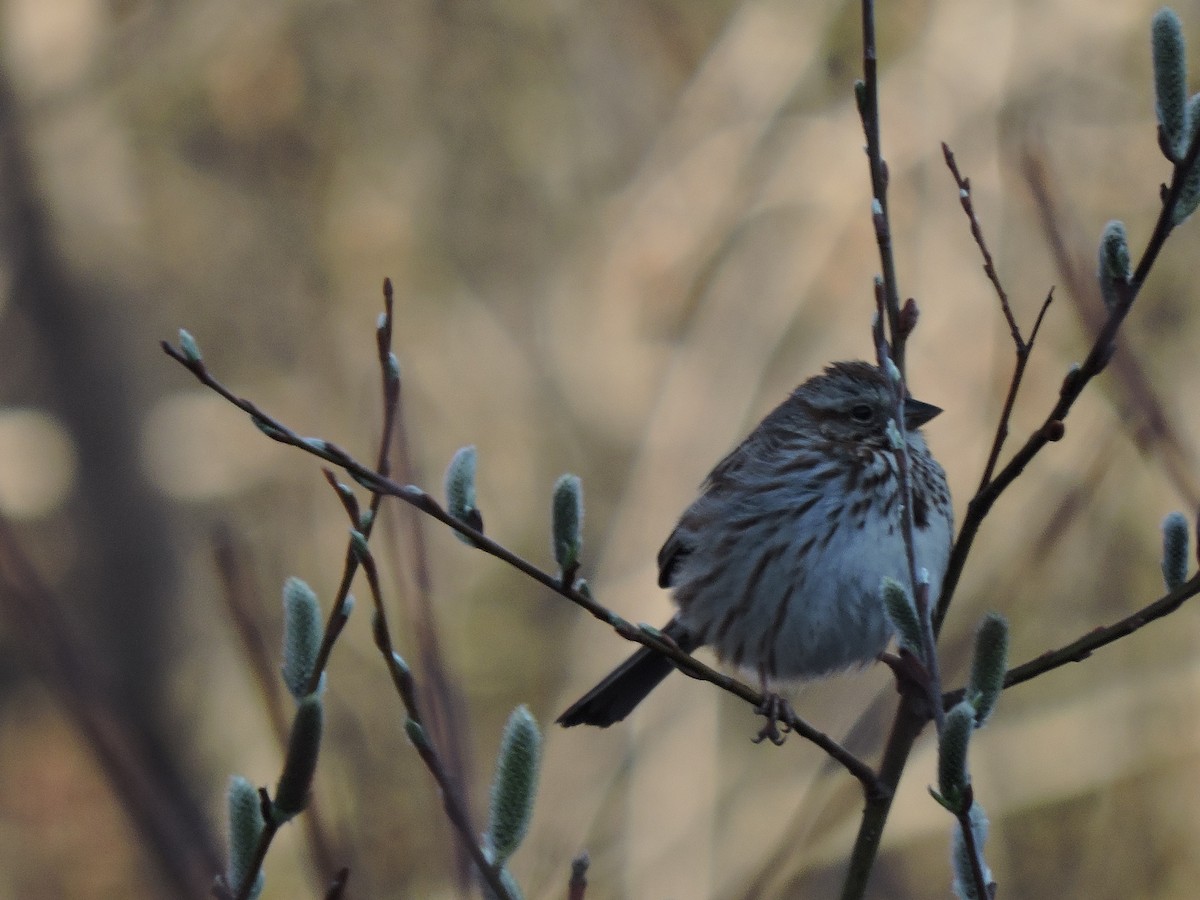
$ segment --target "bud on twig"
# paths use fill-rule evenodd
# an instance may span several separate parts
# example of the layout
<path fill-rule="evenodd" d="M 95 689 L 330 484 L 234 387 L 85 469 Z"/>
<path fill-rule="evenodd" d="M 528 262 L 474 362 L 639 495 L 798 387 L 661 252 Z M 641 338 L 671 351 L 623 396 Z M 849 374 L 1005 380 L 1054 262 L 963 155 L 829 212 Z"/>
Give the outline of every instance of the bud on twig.
<path fill-rule="evenodd" d="M 919 318 L 919 310 L 914 299 L 910 297 L 905 302 L 900 312 L 898 328 L 900 335 L 905 337 L 911 334 L 917 325 Z"/>
<path fill-rule="evenodd" d="M 566 474 L 559 478 L 554 487 L 552 509 L 552 529 L 554 557 L 565 576 L 569 577 L 578 568 L 582 546 L 581 532 L 583 515 L 582 488 L 580 479 L 576 475 Z"/>
<path fill-rule="evenodd" d="M 900 647 L 907 650 L 919 659 L 923 658 L 922 647 L 922 630 L 915 605 L 906 588 L 897 580 L 885 576 L 882 580 L 880 591 L 886 614 L 897 634 Z"/>
<path fill-rule="evenodd" d="M 350 546 L 356 556 L 360 561 L 369 559 L 371 554 L 367 538 L 364 533 L 354 528 L 349 529 L 350 541 Z"/>
<path fill-rule="evenodd" d="M 310 587 L 301 579 L 293 577 L 286 581 L 283 590 L 284 615 L 283 660 L 283 677 L 288 690 L 298 702 L 308 694 L 308 685 L 311 680 L 322 640 L 323 630 L 321 615 L 317 597 Z"/>
<path fill-rule="evenodd" d="M 982 727 L 993 711 L 1004 686 L 1004 678 L 1007 668 L 1008 642 L 1008 625 L 1004 616 L 993 612 L 984 617 L 977 631 L 971 671 L 966 693 L 966 698 L 975 710 L 975 727 Z"/>
<path fill-rule="evenodd" d="M 277 825 L 287 821 L 304 810 L 307 805 L 318 758 L 323 726 L 323 711 L 320 698 L 315 693 L 301 700 L 293 723 L 283 769 L 277 787 L 272 807 L 273 819 Z"/>
<path fill-rule="evenodd" d="M 541 737 L 536 722 L 524 706 L 519 706 L 511 715 L 505 728 L 498 756 L 496 773 L 492 785 L 489 821 L 486 835 L 488 845 L 493 854 L 493 862 L 502 865 L 516 851 L 528 830 L 536 794 L 540 761 Z"/>
<path fill-rule="evenodd" d="M 198 364 L 202 363 L 202 355 L 197 343 L 192 334 L 186 330 L 181 328 L 178 333 L 180 345 L 180 350 L 187 361 L 194 364 Z"/>
<path fill-rule="evenodd" d="M 405 729 L 406 735 L 412 744 L 420 751 L 429 750 L 431 747 L 427 733 L 421 724 L 411 717 L 406 719 L 405 724 Z"/>
<path fill-rule="evenodd" d="M 1053 419 L 1048 421 L 1043 425 L 1042 434 L 1048 442 L 1056 442 L 1061 440 L 1065 435 L 1065 423 L 1061 420 Z"/>
<path fill-rule="evenodd" d="M 460 448 L 454 455 L 445 473 L 445 489 L 448 512 L 455 518 L 481 531 L 482 519 L 476 506 L 475 483 L 476 461 L 476 448 L 471 445 Z M 463 542 L 473 546 L 473 541 L 456 531 L 456 536 Z"/>
<path fill-rule="evenodd" d="M 1164 7 L 1155 14 L 1152 21 L 1152 53 L 1157 117 L 1162 131 L 1164 148 L 1171 162 L 1178 163 L 1185 155 L 1191 135 L 1187 120 L 1187 74 L 1186 47 L 1179 16 L 1171 8 Z"/>
<path fill-rule="evenodd" d="M 867 94 L 866 85 L 864 81 L 860 79 L 855 81 L 853 86 L 856 103 L 860 116 L 865 115 L 867 108 Z"/>
<path fill-rule="evenodd" d="M 957 814 L 962 809 L 965 791 L 971 782 L 967 767 L 967 753 L 971 734 L 975 726 L 976 711 L 970 703 L 964 700 L 958 704 L 946 714 L 942 731 L 939 737 L 938 792 L 941 796 L 936 799 L 949 810 Z"/>
<path fill-rule="evenodd" d="M 287 435 L 277 427 L 263 419 L 257 416 L 252 416 L 251 421 L 260 431 L 268 437 L 277 441 L 286 439 Z"/>
<path fill-rule="evenodd" d="M 1166 517 L 1162 523 L 1163 539 L 1163 555 L 1161 567 L 1165 585 L 1170 592 L 1182 584 L 1187 580 L 1189 560 L 1189 527 L 1187 519 L 1182 513 L 1174 512 Z"/>
<path fill-rule="evenodd" d="M 393 651 L 390 660 L 389 664 L 401 679 L 411 679 L 411 670 L 407 663 L 401 655 Z"/>
<path fill-rule="evenodd" d="M 1200 164 L 1194 164 L 1186 176 L 1177 198 L 1172 214 L 1173 225 L 1179 225 L 1192 215 L 1200 203 Z M 1188 103 L 1187 114 L 1191 139 L 1195 139 L 1197 130 L 1200 129 L 1200 93 L 1192 96 Z"/>
<path fill-rule="evenodd" d="M 237 892 L 247 876 L 255 855 L 258 842 L 265 823 L 262 816 L 262 808 L 258 792 L 251 783 L 241 776 L 234 776 L 231 780 L 228 792 L 229 836 L 229 863 L 224 877 L 226 886 L 231 894 Z M 248 897 L 255 898 L 262 892 L 264 879 L 263 873 L 259 871 Z"/>
<path fill-rule="evenodd" d="M 669 641 L 674 644 L 673 639 L 664 634 L 662 630 L 654 626 L 647 623 L 639 623 L 636 627 L 637 631 L 645 635 L 655 639 Z"/>
<path fill-rule="evenodd" d="M 1113 220 L 1108 222 L 1102 234 L 1098 252 L 1098 269 L 1097 274 L 1102 295 L 1106 308 L 1113 311 L 1126 295 L 1121 289 L 1128 286 L 1132 275 L 1130 254 L 1125 226 L 1120 220 Z"/>

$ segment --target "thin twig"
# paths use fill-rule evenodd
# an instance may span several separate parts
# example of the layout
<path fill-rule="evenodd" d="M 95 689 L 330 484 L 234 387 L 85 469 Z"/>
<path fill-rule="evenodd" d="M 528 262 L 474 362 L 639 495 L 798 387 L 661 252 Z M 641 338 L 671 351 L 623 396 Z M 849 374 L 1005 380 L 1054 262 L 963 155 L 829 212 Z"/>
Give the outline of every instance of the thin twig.
<path fill-rule="evenodd" d="M 1023 338 L 1015 318 L 1008 295 L 1001 282 L 974 208 L 970 180 L 961 175 L 953 153 L 947 144 L 942 142 L 943 156 L 959 190 L 960 203 L 968 219 L 970 231 L 983 259 L 983 270 L 994 288 L 1014 344 L 1016 361 L 991 448 L 977 490 L 982 491 L 990 481 L 998 463 L 1000 454 L 1009 433 L 1008 427 L 1027 364 L 1040 328 L 1053 297 L 1053 288 L 1049 291 L 1036 318 L 1028 339 Z"/>
<path fill-rule="evenodd" d="M 587 880 L 586 876 L 590 861 L 588 853 L 584 851 L 577 856 L 572 862 L 571 873 L 568 884 L 568 900 L 584 900 L 587 886 Z"/>
<path fill-rule="evenodd" d="M 862 0 L 863 60 L 863 79 L 856 87 L 856 96 L 865 137 L 873 200 L 878 206 L 873 212 L 873 221 L 880 258 L 890 348 L 893 361 L 902 374 L 906 372 L 906 358 L 905 349 L 907 333 L 903 326 L 891 233 L 887 193 L 889 177 L 887 165 L 882 153 L 878 99 L 877 55 L 875 32 L 874 0 Z"/>
<path fill-rule="evenodd" d="M 1051 288 L 1041 306 L 1028 340 L 1017 345 L 1015 362 L 1013 372 L 998 421 L 994 439 L 977 490 L 982 491 L 990 481 L 998 463 L 1001 452 L 1009 433 L 1009 426 L 1017 395 L 1022 384 L 1025 371 L 1037 336 L 1047 311 L 1053 300 L 1054 292 Z"/>
<path fill-rule="evenodd" d="M 1160 213 L 1151 235 L 1128 284 L 1116 286 L 1118 296 L 1083 363 L 1068 372 L 1061 385 L 1059 397 L 1045 419 L 1003 468 L 970 501 L 964 521 L 952 550 L 934 620 L 935 628 L 940 628 L 980 526 L 998 498 L 1047 444 L 1062 438 L 1064 431 L 1064 421 L 1085 387 L 1104 370 L 1112 356 L 1117 335 L 1166 241 L 1175 227 L 1171 216 L 1185 184 L 1200 157 L 1200 129 L 1194 135 L 1184 160 L 1175 167 L 1170 185 L 1163 193 Z"/>
<path fill-rule="evenodd" d="M 959 189 L 960 204 L 968 218 L 972 236 L 984 260 L 983 270 L 995 289 L 1000 302 L 1002 311 L 1019 354 L 1024 350 L 1025 344 L 1014 316 L 1008 296 L 999 279 L 992 256 L 988 248 L 974 209 L 969 178 L 963 177 L 960 173 L 953 153 L 946 143 L 941 143 L 944 159 Z"/>
<path fill-rule="evenodd" d="M 1025 682 L 1073 662 L 1080 662 L 1090 657 L 1095 651 L 1135 632 L 1149 624 L 1174 612 L 1188 600 L 1200 593 L 1200 573 L 1167 594 L 1115 623 L 1091 630 L 1063 647 L 1048 651 L 1008 671 L 1005 676 L 1004 685 L 1005 689 Z M 963 690 L 945 693 L 943 700 L 944 708 L 949 709 L 963 698 Z"/>
<path fill-rule="evenodd" d="M 382 512 L 392 514 L 385 521 L 393 526 L 395 538 L 379 546 L 395 572 L 405 571 L 410 589 L 403 591 L 407 616 L 404 631 L 415 643 L 414 655 L 422 676 L 418 686 L 426 723 L 437 746 L 444 764 L 455 779 L 464 804 L 470 810 L 473 791 L 470 736 L 471 718 L 465 714 L 460 680 L 453 678 L 442 647 L 435 607 L 425 519 L 417 510 L 402 504 L 389 504 Z M 421 483 L 420 471 L 409 444 L 405 395 L 401 389 L 397 394 L 393 417 L 391 458 L 395 480 L 407 483 Z M 460 892 L 470 891 L 474 867 L 464 846 L 456 845 L 455 866 Z"/>
<path fill-rule="evenodd" d="M 512 900 L 512 896 L 504 884 L 499 867 L 490 862 L 475 836 L 475 830 L 456 786 L 427 734 L 417 699 L 415 685 L 406 665 L 400 664 L 394 650 L 385 612 L 377 567 L 366 543 L 357 544 L 362 569 L 367 578 L 375 609 L 374 629 L 375 642 L 383 657 L 409 720 L 423 737 L 413 740 L 413 731 L 408 732 L 418 754 L 438 785 L 446 813 L 484 881 L 495 897 L 505 900 Z"/>
<path fill-rule="evenodd" d="M 882 276 L 876 287 L 877 303 L 885 307 L 890 336 L 890 356 L 903 377 L 905 372 L 905 351 L 908 326 L 901 314 L 891 237 L 887 198 L 888 170 L 881 151 L 874 0 L 861 0 L 863 80 L 855 86 L 857 103 L 866 138 L 873 202 L 873 221 L 881 262 Z M 913 743 L 928 721 L 913 695 L 902 692 L 900 701 L 877 780 L 884 790 L 867 799 L 843 885 L 842 900 L 857 900 L 863 896 L 878 850 L 894 794 Z M 936 647 L 931 644 L 929 654 L 936 657 Z M 911 535 L 905 551 L 911 554 Z M 926 616 L 932 630 L 933 616 Z M 912 584 L 917 584 L 913 573 Z"/>
<path fill-rule="evenodd" d="M 438 755 L 440 770 L 455 789 L 459 806 L 464 812 L 470 808 L 469 792 L 465 784 L 466 766 L 464 762 L 463 743 L 455 725 L 453 698 L 434 628 L 429 618 L 429 596 L 430 586 L 424 541 L 420 529 L 415 524 L 411 531 L 417 577 L 418 595 L 427 616 L 415 627 L 419 649 L 418 657 L 423 675 L 421 689 L 426 701 L 421 723 L 441 749 Z M 403 400 L 398 360 L 393 352 L 394 314 L 394 289 L 389 277 L 383 281 L 384 312 L 376 329 L 377 353 L 381 379 L 382 429 L 379 451 L 376 460 L 376 472 L 390 477 L 393 453 L 397 454 L 402 473 L 410 463 L 403 423 Z M 455 831 L 459 838 L 456 863 L 461 886 L 465 888 L 469 882 L 473 861 L 474 829 Z M 384 495 L 373 493 L 370 502 L 370 516 L 364 536 L 368 536 L 380 512 Z"/>
<path fill-rule="evenodd" d="M 878 364 L 892 388 L 892 418 L 898 445 L 894 449 L 901 500 L 900 515 L 900 529 L 905 552 L 910 591 L 921 626 L 921 662 L 925 670 L 922 685 L 939 734 L 942 729 L 944 714 L 939 701 L 941 694 L 940 668 L 932 623 L 928 579 L 919 577 L 915 553 L 911 466 L 905 422 L 905 401 L 907 390 L 902 376 L 893 380 L 893 370 L 899 374 L 891 359 L 882 326 L 884 311 L 884 293 L 881 283 L 876 282 L 877 313 L 873 329 Z"/>
<path fill-rule="evenodd" d="M 396 362 L 392 354 L 393 310 L 393 289 L 390 279 L 385 279 L 383 286 L 385 310 L 376 329 L 377 348 L 381 374 L 382 417 L 383 421 L 376 470 L 385 476 L 389 473 L 391 445 L 399 396 L 399 377 L 392 369 Z M 343 573 L 328 619 L 309 684 L 310 692 L 316 690 L 328 662 L 329 655 L 347 620 L 346 603 L 358 563 L 352 548 L 348 548 L 343 568 Z M 382 495 L 373 494 L 370 501 L 368 517 L 360 517 L 356 500 L 350 491 L 339 486 L 331 473 L 326 470 L 326 478 L 337 492 L 347 512 L 356 523 L 356 528 L 369 540 L 382 500 Z"/>
<path fill-rule="evenodd" d="M 1123 343 L 1116 349 L 1108 370 L 1125 390 L 1127 410 L 1138 422 L 1132 436 L 1140 449 L 1156 449 L 1168 477 L 1191 509 L 1200 506 L 1200 483 L 1197 479 L 1197 455 L 1173 420 L 1162 398 L 1151 384 L 1143 363 L 1130 343 Z M 1067 234 L 1079 234 L 1078 226 L 1067 232 L 1063 223 L 1072 224 L 1068 213 L 1061 210 L 1051 191 L 1052 177 L 1047 173 L 1043 158 L 1028 149 L 1024 153 L 1025 176 L 1035 197 L 1039 221 L 1059 274 L 1069 288 L 1069 295 L 1090 336 L 1098 332 L 1107 314 L 1106 307 L 1096 302 L 1098 290 L 1094 272 L 1095 259 L 1067 246 Z"/>
<path fill-rule="evenodd" d="M 851 854 L 841 894 L 842 900 L 859 900 L 864 896 L 891 807 L 891 796 L 884 795 L 866 802 Z M 880 783 L 894 792 L 903 773 L 911 748 L 929 720 L 907 696 L 902 694 L 880 765 L 878 776 Z"/>
<path fill-rule="evenodd" d="M 385 310 L 376 332 L 382 381 L 383 413 L 384 426 L 380 441 L 378 468 L 386 474 L 399 389 L 398 378 L 393 371 L 394 361 L 391 355 L 391 341 L 393 314 L 393 300 L 390 280 L 385 280 L 383 289 Z M 332 650 L 348 619 L 349 592 L 360 561 L 352 541 L 346 551 L 342 575 L 326 624 L 307 688 L 309 694 L 318 690 Z M 352 527 L 365 541 L 369 539 L 382 498 L 378 493 L 372 496 L 368 515 L 361 515 L 357 499 L 348 487 L 338 483 L 330 469 L 322 469 L 325 477 L 337 495 L 352 523 Z M 269 797 L 263 788 L 265 826 L 259 837 L 254 856 L 241 885 L 236 888 L 235 900 L 243 900 L 249 896 L 278 827 L 272 820 Z M 318 858 L 327 861 L 327 851 Z M 202 369 L 204 363 L 196 363 Z"/>
<path fill-rule="evenodd" d="M 964 787 L 961 807 L 956 815 L 962 834 L 965 851 L 970 861 L 971 870 L 976 896 L 982 900 L 994 896 L 994 890 L 990 888 L 984 873 L 981 853 L 976 843 L 974 830 L 971 823 L 970 812 L 974 804 L 973 787 L 969 783 Z"/>

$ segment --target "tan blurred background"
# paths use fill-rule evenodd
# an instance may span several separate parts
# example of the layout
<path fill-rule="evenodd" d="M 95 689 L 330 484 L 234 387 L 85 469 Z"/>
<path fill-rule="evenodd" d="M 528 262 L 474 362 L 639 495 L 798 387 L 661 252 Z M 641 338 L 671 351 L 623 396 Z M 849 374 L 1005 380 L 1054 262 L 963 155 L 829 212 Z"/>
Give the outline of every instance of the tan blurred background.
<path fill-rule="evenodd" d="M 0 9 L 0 501 L 5 601 L 0 626 L 0 897 L 199 897 L 223 857 L 224 789 L 232 772 L 273 786 L 281 755 L 215 563 L 215 534 L 230 536 L 243 600 L 276 655 L 283 579 L 304 577 L 328 604 L 341 572 L 346 520 L 313 460 L 273 444 L 161 354 L 156 342 L 188 327 L 216 375 L 293 426 L 371 458 L 380 427 L 372 331 L 384 275 L 394 280 L 413 478 L 438 493 L 445 461 L 463 443 L 479 446 L 479 500 L 491 535 L 549 568 L 549 487 L 563 470 L 583 476 L 587 504 L 585 573 L 601 600 L 633 620 L 662 623 L 669 603 L 654 586 L 654 553 L 705 472 L 768 408 L 828 360 L 869 356 L 870 280 L 876 270 L 863 144 L 849 89 L 859 70 L 858 4 L 799 0 L 538 2 L 7 0 Z M 1059 286 L 1013 427 L 1019 441 L 1049 408 L 1067 364 L 1083 355 L 1097 296 L 1071 293 L 1048 248 L 1024 172 L 1030 155 L 1044 167 L 1069 250 L 1088 268 L 1104 221 L 1124 218 L 1136 252 L 1147 238 L 1167 168 L 1155 145 L 1147 37 L 1154 3 L 913 1 L 881 4 L 882 100 L 901 288 L 923 311 L 909 363 L 913 392 L 947 410 L 928 430 L 962 510 L 979 476 L 1012 362 L 1012 347 L 966 228 L 938 143 L 948 141 L 975 185 L 977 204 L 1020 322 L 1027 327 L 1051 284 Z M 563 897 L 572 856 L 590 850 L 590 899 L 831 896 L 861 807 L 856 786 L 809 745 L 752 746 L 753 716 L 712 689 L 675 677 L 631 720 L 606 732 L 549 730 L 534 829 L 512 865 L 529 898 Z M 1200 613 L 1188 607 L 1090 659 L 1010 692 L 972 750 L 977 795 L 994 822 L 987 854 L 1005 897 L 1194 897 L 1200 866 Z M 1160 594 L 1158 523 L 1168 511 L 1196 507 L 1198 226 L 1188 222 L 1169 243 L 1124 336 L 1152 391 L 1128 364 L 1103 376 L 984 528 L 946 628 L 946 681 L 960 683 L 970 631 L 986 608 L 1009 615 L 1016 663 L 1126 614 Z M 425 569 L 407 519 L 390 513 L 377 536 L 399 646 L 425 685 L 436 679 L 423 615 L 433 615 L 445 675 L 458 696 L 465 783 L 480 822 L 501 724 L 519 702 L 545 724 L 628 649 L 599 623 L 427 523 Z M 370 641 L 363 588 L 359 608 L 330 664 L 327 741 L 315 793 L 331 864 L 352 866 L 350 897 L 458 897 L 453 842 L 430 779 L 403 738 L 401 710 Z M 946 897 L 949 819 L 924 793 L 935 777 L 927 738 L 911 764 L 875 876 L 873 897 Z M 878 667 L 802 691 L 800 713 L 876 761 L 894 694 Z M 286 827 L 267 861 L 267 897 L 318 897 L 332 870 L 314 867 L 306 821 Z M 1200 48 L 1200 4 L 1176 7 Z"/>

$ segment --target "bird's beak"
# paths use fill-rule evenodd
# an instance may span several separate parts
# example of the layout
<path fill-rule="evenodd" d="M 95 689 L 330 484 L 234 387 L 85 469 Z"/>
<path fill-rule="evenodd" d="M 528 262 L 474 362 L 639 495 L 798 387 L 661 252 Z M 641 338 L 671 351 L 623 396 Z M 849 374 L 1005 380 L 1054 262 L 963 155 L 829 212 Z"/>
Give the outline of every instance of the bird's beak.
<path fill-rule="evenodd" d="M 905 429 L 917 429 L 931 420 L 943 411 L 940 407 L 910 398 L 905 401 L 904 407 Z"/>

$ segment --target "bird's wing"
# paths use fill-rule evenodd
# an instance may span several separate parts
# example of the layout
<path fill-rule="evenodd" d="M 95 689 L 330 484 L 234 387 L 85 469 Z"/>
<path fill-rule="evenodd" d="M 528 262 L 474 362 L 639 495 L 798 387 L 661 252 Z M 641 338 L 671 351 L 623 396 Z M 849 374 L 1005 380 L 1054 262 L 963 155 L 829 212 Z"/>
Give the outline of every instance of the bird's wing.
<path fill-rule="evenodd" d="M 690 535 L 689 520 L 694 526 L 696 516 L 709 505 L 704 502 L 725 493 L 746 465 L 752 463 L 756 455 L 762 452 L 762 439 L 757 431 L 748 436 L 719 462 L 706 477 L 701 485 L 700 496 L 682 515 L 679 522 L 659 551 L 657 558 L 659 571 L 658 586 L 665 588 L 673 586 L 680 567 L 694 548 Z"/>
<path fill-rule="evenodd" d="M 678 525 L 660 549 L 657 558 L 659 572 L 658 579 L 658 587 L 665 588 L 673 586 L 677 572 L 682 564 L 693 548 Z"/>

